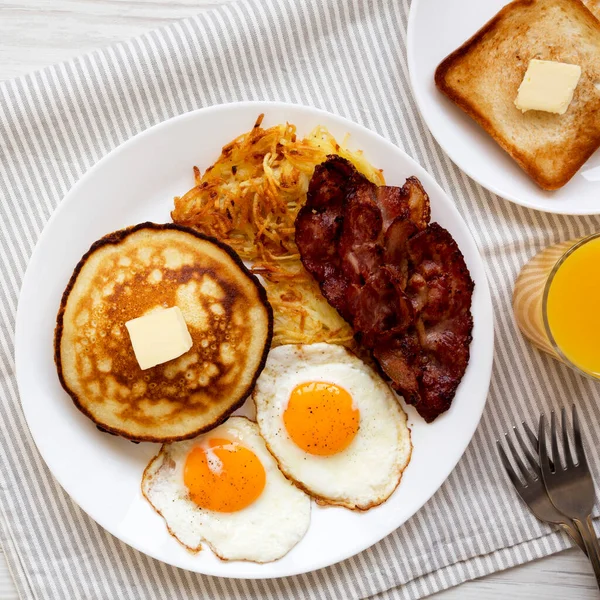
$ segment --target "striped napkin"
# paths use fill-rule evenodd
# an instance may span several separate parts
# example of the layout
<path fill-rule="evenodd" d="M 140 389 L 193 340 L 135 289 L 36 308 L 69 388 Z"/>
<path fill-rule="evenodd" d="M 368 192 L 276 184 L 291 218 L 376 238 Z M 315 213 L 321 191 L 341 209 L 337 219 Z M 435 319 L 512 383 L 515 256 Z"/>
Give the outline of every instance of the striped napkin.
<path fill-rule="evenodd" d="M 510 204 L 482 189 L 454 166 L 433 140 L 416 109 L 409 86 L 405 47 L 408 0 L 239 0 L 134 40 L 19 79 L 0 84 L 0 514 L 1 540 L 22 597 L 41 599 L 151 599 L 244 598 L 345 599 L 366 597 L 416 599 L 465 581 L 567 548 L 565 536 L 536 521 L 522 506 L 500 469 L 493 441 L 512 424 L 524 419 L 532 424 L 537 414 L 576 399 L 581 410 L 592 468 L 600 478 L 600 387 L 534 350 L 518 333 L 511 314 L 511 286 L 521 265 L 543 246 L 600 230 L 599 217 L 573 218 L 543 214 Z M 463 459 L 436 495 L 409 522 L 374 547 L 345 562 L 310 574 L 281 580 L 241 581 L 201 576 L 164 565 L 126 546 L 96 525 L 66 496 L 43 464 L 26 427 L 14 379 L 14 324 L 20 283 L 35 243 L 49 216 L 76 180 L 106 153 L 140 131 L 183 112 L 217 103 L 261 99 L 279 100 L 320 107 L 365 125 L 398 145 L 430 171 L 453 198 L 476 239 L 487 266 L 496 317 L 496 356 L 489 400 L 479 428 Z"/>

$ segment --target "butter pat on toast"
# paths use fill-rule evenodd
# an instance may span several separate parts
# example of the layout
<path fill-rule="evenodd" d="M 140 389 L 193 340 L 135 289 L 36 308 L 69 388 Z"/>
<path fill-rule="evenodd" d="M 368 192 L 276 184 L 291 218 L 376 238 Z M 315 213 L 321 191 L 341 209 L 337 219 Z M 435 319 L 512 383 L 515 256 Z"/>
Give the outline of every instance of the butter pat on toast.
<path fill-rule="evenodd" d="M 580 0 L 516 0 L 506 6 L 470 39 L 445 59 L 436 69 L 435 80 L 438 89 L 482 126 L 540 187 L 547 190 L 557 189 L 565 185 L 600 145 L 600 22 Z M 515 107 L 514 101 L 531 59 L 569 63 L 581 66 L 581 76 L 568 109 L 563 115 L 534 110 L 523 113 Z"/>

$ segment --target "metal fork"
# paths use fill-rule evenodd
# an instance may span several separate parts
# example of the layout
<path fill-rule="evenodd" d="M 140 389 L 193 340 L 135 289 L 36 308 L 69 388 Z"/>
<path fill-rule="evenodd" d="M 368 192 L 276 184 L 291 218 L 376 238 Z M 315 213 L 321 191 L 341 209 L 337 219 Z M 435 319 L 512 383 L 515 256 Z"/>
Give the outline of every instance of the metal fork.
<path fill-rule="evenodd" d="M 570 519 L 558 511 L 551 502 L 545 489 L 539 464 L 522 437 L 520 432 L 517 428 L 513 427 L 514 436 L 518 443 L 519 451 L 515 446 L 509 434 L 505 432 L 505 438 L 511 454 L 519 468 L 522 478 L 517 473 L 510 462 L 501 442 L 497 440 L 498 451 L 506 472 L 518 494 L 539 520 L 560 526 L 583 551 L 587 553 L 581 536 Z M 526 423 L 522 422 L 523 429 L 533 448 L 537 451 L 538 441 L 535 435 Z M 529 467 L 521 460 L 521 453 L 526 457 Z"/>
<path fill-rule="evenodd" d="M 574 445 L 577 456 L 577 463 L 574 462 L 568 435 L 566 413 L 565 408 L 561 410 L 562 424 L 562 440 L 564 464 L 561 460 L 557 435 L 556 418 L 554 410 L 551 414 L 550 436 L 553 466 L 548 456 L 545 427 L 546 423 L 545 414 L 540 417 L 538 436 L 539 442 L 538 451 L 543 480 L 551 502 L 558 510 L 573 520 L 575 526 L 583 538 L 596 578 L 599 589 L 600 587 L 600 547 L 592 525 L 591 514 L 595 500 L 594 484 L 585 454 L 577 412 L 574 405 L 572 411 Z"/>

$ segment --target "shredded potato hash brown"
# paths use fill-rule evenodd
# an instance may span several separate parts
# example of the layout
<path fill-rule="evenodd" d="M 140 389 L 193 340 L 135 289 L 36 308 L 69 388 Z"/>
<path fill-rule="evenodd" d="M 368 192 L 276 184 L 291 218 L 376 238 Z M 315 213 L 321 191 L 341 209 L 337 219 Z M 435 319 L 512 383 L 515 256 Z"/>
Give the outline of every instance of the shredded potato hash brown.
<path fill-rule="evenodd" d="M 213 236 L 232 247 L 244 260 L 252 263 L 253 271 L 263 278 L 275 318 L 273 345 L 326 342 L 342 344 L 356 350 L 351 328 L 324 299 L 316 283 L 302 266 L 295 242 L 295 218 L 305 201 L 309 183 L 315 167 L 331 154 L 337 154 L 349 160 L 372 182 L 382 186 L 385 182 L 382 171 L 374 168 L 359 151 L 350 151 L 344 143 L 339 144 L 325 127 L 318 126 L 304 139 L 297 139 L 295 126 L 286 122 L 264 130 L 261 126 L 263 117 L 261 113 L 251 131 L 244 133 L 224 147 L 218 160 L 201 175 L 198 167 L 194 167 L 195 186 L 181 197 L 176 197 L 174 209 L 171 214 L 173 221 Z"/>
<path fill-rule="evenodd" d="M 268 297 L 273 309 L 274 317 L 274 333 L 272 346 L 287 344 L 309 344 L 321 342 L 341 344 L 350 348 L 357 352 L 358 348 L 351 328 L 321 294 L 318 284 L 304 268 L 299 261 L 292 261 L 283 265 L 263 263 L 254 266 L 253 271 L 264 278 Z"/>

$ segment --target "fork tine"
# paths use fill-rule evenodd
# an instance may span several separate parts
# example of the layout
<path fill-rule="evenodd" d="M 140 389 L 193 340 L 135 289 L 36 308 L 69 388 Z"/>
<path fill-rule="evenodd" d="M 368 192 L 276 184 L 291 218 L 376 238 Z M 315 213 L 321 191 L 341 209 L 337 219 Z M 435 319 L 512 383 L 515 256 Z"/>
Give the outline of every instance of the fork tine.
<path fill-rule="evenodd" d="M 552 474 L 551 468 L 550 468 L 547 450 L 545 423 L 546 419 L 544 413 L 540 417 L 538 432 L 538 438 L 539 444 L 538 451 L 541 469 L 544 481 L 547 488 L 547 480 Z"/>
<path fill-rule="evenodd" d="M 575 448 L 577 456 L 577 466 L 582 465 L 587 468 L 587 462 L 584 448 L 581 433 L 580 425 L 577 411 L 575 405 L 573 405 L 572 410 L 572 416 L 574 436 Z"/>
<path fill-rule="evenodd" d="M 522 421 L 522 425 L 527 437 L 536 451 L 537 451 L 538 447 L 538 440 L 536 436 L 528 424 L 524 421 Z"/>
<path fill-rule="evenodd" d="M 554 410 L 551 413 L 551 426 L 550 439 L 551 443 L 552 459 L 554 463 L 554 469 L 555 471 L 562 467 L 562 465 L 559 453 L 556 423 L 556 414 Z"/>
<path fill-rule="evenodd" d="M 522 451 L 529 463 L 533 470 L 534 475 L 534 479 L 537 479 L 537 473 L 539 472 L 539 468 L 538 461 L 534 457 L 524 440 L 519 430 L 515 427 L 512 428 Z M 535 446 L 537 450 L 537 438 Z"/>
<path fill-rule="evenodd" d="M 566 468 L 574 466 L 568 433 L 567 428 L 568 430 L 567 422 L 566 411 L 565 407 L 562 407 L 561 411 L 562 433 L 563 445 L 564 461 Z"/>
<path fill-rule="evenodd" d="M 534 479 L 534 476 L 521 459 L 520 455 L 517 451 L 511 437 L 510 437 L 508 433 L 505 433 L 505 438 L 513 458 L 517 465 L 526 483 L 530 480 Z"/>
<path fill-rule="evenodd" d="M 511 481 L 513 485 L 517 490 L 523 487 L 523 482 L 521 481 L 511 465 L 509 460 L 500 441 L 497 439 L 497 446 L 500 457 L 505 469 L 507 474 Z"/>
<path fill-rule="evenodd" d="M 535 453 L 538 453 L 539 445 L 538 439 L 533 431 L 529 425 L 524 421 L 522 421 L 522 424 L 528 439 L 529 439 L 534 449 Z M 554 464 L 552 460 L 549 460 L 550 468 L 554 471 Z M 535 465 L 539 466 L 537 460 Z"/>

